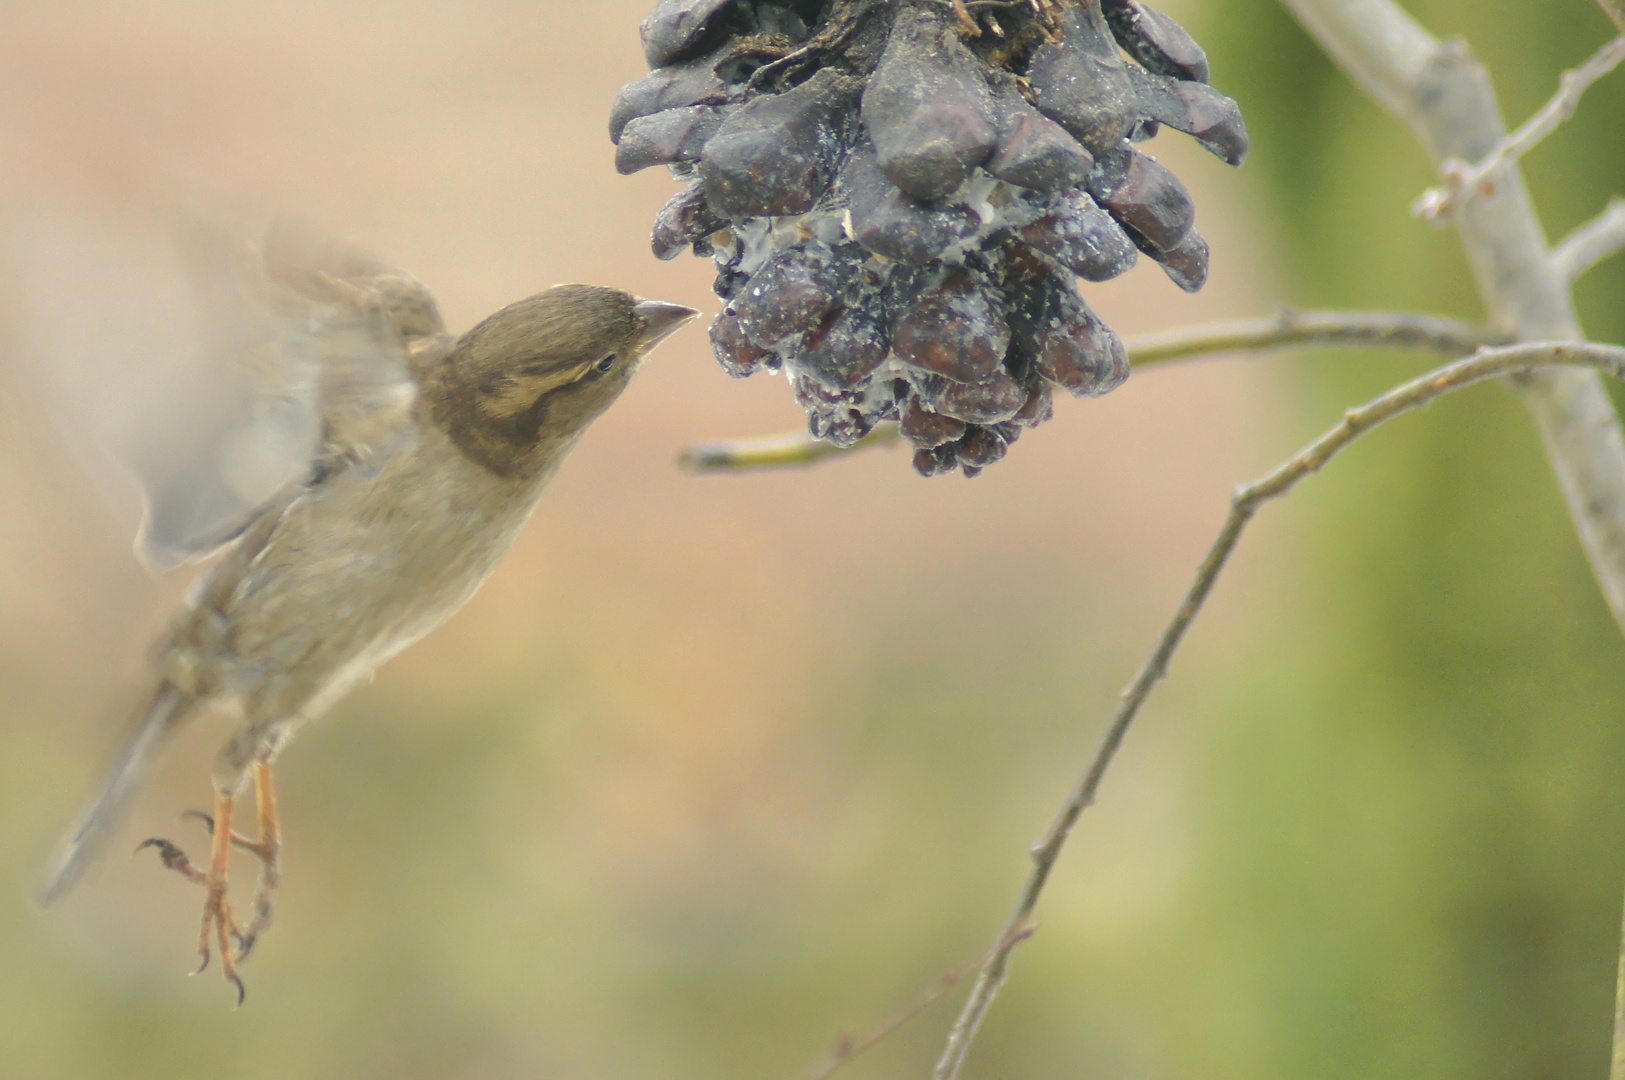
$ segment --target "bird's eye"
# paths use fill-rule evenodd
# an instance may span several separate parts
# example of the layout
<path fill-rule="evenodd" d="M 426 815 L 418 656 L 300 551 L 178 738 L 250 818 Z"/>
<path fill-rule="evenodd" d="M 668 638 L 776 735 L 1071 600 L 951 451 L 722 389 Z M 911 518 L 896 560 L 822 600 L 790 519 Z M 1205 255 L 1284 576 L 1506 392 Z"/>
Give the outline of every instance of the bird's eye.
<path fill-rule="evenodd" d="M 618 358 L 617 353 L 611 353 L 604 356 L 593 365 L 593 370 L 599 374 L 606 374 L 612 370 Z"/>

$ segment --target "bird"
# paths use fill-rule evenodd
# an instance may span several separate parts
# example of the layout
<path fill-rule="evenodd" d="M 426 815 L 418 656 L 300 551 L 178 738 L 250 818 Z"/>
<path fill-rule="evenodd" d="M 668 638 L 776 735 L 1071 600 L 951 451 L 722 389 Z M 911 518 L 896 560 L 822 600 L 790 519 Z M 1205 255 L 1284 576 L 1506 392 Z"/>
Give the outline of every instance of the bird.
<path fill-rule="evenodd" d="M 649 351 L 699 313 L 691 308 L 593 285 L 561 284 L 500 309 L 457 338 L 448 334 L 432 295 L 417 279 L 352 243 L 331 241 L 302 223 L 279 219 L 254 244 L 220 228 L 192 225 L 180 246 L 220 354 L 216 415 L 133 464 L 146 489 L 137 552 L 158 567 L 215 556 L 156 645 L 152 686 L 129 739 L 87 815 L 63 844 L 42 892 L 46 904 L 68 892 L 105 843 L 161 745 L 189 720 L 209 710 L 227 713 L 236 727 L 213 761 L 213 814 L 194 811 L 211 829 L 209 858 L 202 868 L 165 838 L 147 839 L 165 865 L 206 889 L 198 946 L 203 971 L 215 949 L 240 1006 L 246 992 L 237 968 L 269 925 L 281 872 L 281 833 L 271 767 L 293 736 L 389 659 L 430 632 L 470 599 L 512 545 L 547 486 L 589 425 L 615 403 Z M 233 848 L 260 863 L 250 917 L 239 922 L 226 895 Z M 258 835 L 236 830 L 235 802 L 254 788 Z"/>

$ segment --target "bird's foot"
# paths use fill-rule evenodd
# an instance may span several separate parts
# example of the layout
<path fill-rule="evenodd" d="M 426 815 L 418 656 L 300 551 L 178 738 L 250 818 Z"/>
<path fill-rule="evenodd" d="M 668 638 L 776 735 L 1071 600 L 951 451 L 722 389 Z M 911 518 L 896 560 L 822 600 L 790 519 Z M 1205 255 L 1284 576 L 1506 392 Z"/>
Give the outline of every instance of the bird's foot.
<path fill-rule="evenodd" d="M 274 840 L 252 840 L 234 831 L 231 835 L 232 846 L 256 856 L 263 867 L 253 899 L 253 917 L 245 930 L 234 923 L 229 930 L 237 943 L 236 960 L 240 962 L 247 958 L 258 937 L 269 925 L 272 912 L 272 897 L 280 880 L 279 843 Z M 208 875 L 192 863 L 183 849 L 167 839 L 154 837 L 144 841 L 135 849 L 156 848 L 163 866 L 200 885 L 208 885 Z M 195 818 L 203 822 L 212 837 L 214 829 L 214 817 L 204 811 L 193 809 L 182 812 L 182 818 Z"/>
<path fill-rule="evenodd" d="M 233 804 L 230 796 L 217 794 L 214 815 L 192 810 L 182 816 L 196 816 L 205 822 L 211 835 L 211 859 L 206 873 L 195 866 L 183 850 L 167 839 L 151 838 L 138 845 L 137 851 L 150 847 L 156 848 L 164 866 L 207 889 L 198 947 L 200 962 L 193 974 L 202 973 L 208 966 L 217 943 L 225 977 L 236 988 L 239 1007 L 245 998 L 245 989 L 236 969 L 237 961 L 246 955 L 253 942 L 237 923 L 227 895 L 229 855 L 234 842 L 240 841 L 253 851 L 254 843 L 238 836 L 230 828 Z M 238 948 L 231 948 L 234 939 Z"/>
<path fill-rule="evenodd" d="M 258 840 L 251 840 L 235 832 L 231 836 L 232 846 L 256 856 L 262 866 L 252 901 L 254 915 L 243 930 L 232 929 L 238 944 L 236 959 L 240 962 L 247 958 L 261 933 L 268 927 L 271 920 L 273 896 L 280 882 L 280 840 L 274 829 L 269 835 Z M 205 816 L 194 810 L 189 813 Z"/>
<path fill-rule="evenodd" d="M 192 974 L 199 974 L 207 968 L 211 959 L 211 938 L 218 942 L 225 979 L 235 987 L 237 994 L 237 1006 L 241 1006 L 245 997 L 245 987 L 236 969 L 236 960 L 228 938 L 235 938 L 241 943 L 242 937 L 226 895 L 226 883 L 223 875 L 219 880 L 210 879 L 207 883 L 208 891 L 203 914 L 198 951 L 202 961 Z"/>
<path fill-rule="evenodd" d="M 207 875 L 193 865 L 185 852 L 169 840 L 155 837 L 147 839 L 137 846 L 136 852 L 149 847 L 157 848 L 163 866 L 202 886 L 207 883 Z"/>
<path fill-rule="evenodd" d="M 273 896 L 280 883 L 280 826 L 270 764 L 264 761 L 255 762 L 253 773 L 255 785 L 260 837 L 252 841 L 233 833 L 232 844 L 254 855 L 260 861 L 261 869 L 253 898 L 253 917 L 239 938 L 238 960 L 245 959 L 271 921 Z"/>
<path fill-rule="evenodd" d="M 244 988 L 235 966 L 245 960 L 272 919 L 272 898 L 280 880 L 280 830 L 269 763 L 259 761 L 253 766 L 261 837 L 250 839 L 231 829 L 233 799 L 217 793 L 214 814 L 189 809 L 181 816 L 201 819 L 211 835 L 211 858 L 207 873 L 197 868 L 180 847 L 163 838 L 150 838 L 136 848 L 155 847 L 165 867 L 208 889 L 199 941 L 200 973 L 209 965 L 214 943 L 218 944 L 226 977 L 237 989 L 239 1006 L 244 999 Z M 233 847 L 252 853 L 262 865 L 253 900 L 253 916 L 245 928 L 237 923 L 226 894 L 228 858 Z"/>

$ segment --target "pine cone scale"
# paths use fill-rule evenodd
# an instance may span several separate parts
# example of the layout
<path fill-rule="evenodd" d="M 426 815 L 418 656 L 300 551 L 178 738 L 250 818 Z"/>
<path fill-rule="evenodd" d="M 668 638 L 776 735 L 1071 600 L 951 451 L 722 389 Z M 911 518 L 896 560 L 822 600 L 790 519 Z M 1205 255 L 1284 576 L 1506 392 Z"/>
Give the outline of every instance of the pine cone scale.
<path fill-rule="evenodd" d="M 716 261 L 716 291 L 727 303 L 710 330 L 716 358 L 730 376 L 783 370 L 815 436 L 848 446 L 882 420 L 899 419 L 917 472 L 975 474 L 1005 457 L 1022 430 L 1052 418 L 1054 389 L 1092 398 L 1119 386 L 1130 370 L 1121 340 L 1078 294 L 1077 281 L 1109 281 L 1148 255 L 1184 291 L 1200 290 L 1208 275 L 1209 245 L 1197 229 L 1190 193 L 1172 172 L 1134 147 L 1165 128 L 1187 134 L 1232 166 L 1247 155 L 1248 135 L 1237 103 L 1211 86 L 1207 56 L 1175 20 L 1138 0 L 1058 0 L 1050 5 L 1000 7 L 996 34 L 988 14 L 975 14 L 981 36 L 967 35 L 940 0 L 660 0 L 641 30 L 652 74 L 623 88 L 610 115 L 610 132 L 622 172 L 662 163 L 687 184 L 656 217 L 651 249 L 665 259 L 687 247 Z"/>

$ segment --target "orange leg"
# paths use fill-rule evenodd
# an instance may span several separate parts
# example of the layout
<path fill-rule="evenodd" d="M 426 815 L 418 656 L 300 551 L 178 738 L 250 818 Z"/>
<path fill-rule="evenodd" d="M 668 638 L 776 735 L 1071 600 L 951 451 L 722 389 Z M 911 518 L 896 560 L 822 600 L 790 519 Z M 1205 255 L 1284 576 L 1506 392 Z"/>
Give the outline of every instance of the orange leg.
<path fill-rule="evenodd" d="M 215 803 L 215 827 L 212 838 L 210 867 L 204 883 L 208 891 L 201 925 L 198 952 L 202 959 L 197 972 L 203 971 L 210 961 L 211 937 L 217 939 L 225 978 L 236 987 L 240 1006 L 245 996 L 244 986 L 238 975 L 229 937 L 240 936 L 226 894 L 229 858 L 232 845 L 231 820 L 233 812 L 233 800 L 231 796 L 217 793 Z"/>
<path fill-rule="evenodd" d="M 195 816 L 204 821 L 211 833 L 211 858 L 207 874 L 195 867 L 183 851 L 168 840 L 156 838 L 146 840 L 136 848 L 157 847 L 163 865 L 208 889 L 199 944 L 202 961 L 197 971 L 206 969 L 211 957 L 211 939 L 218 941 L 226 977 L 237 989 L 239 1006 L 244 998 L 244 988 L 235 965 L 246 958 L 261 933 L 268 927 L 272 912 L 272 897 L 280 882 L 280 828 L 270 764 L 261 760 L 253 765 L 260 837 L 254 841 L 232 830 L 233 798 L 217 794 L 213 816 L 197 811 L 188 811 L 182 816 Z M 253 898 L 254 916 L 245 931 L 238 926 L 226 894 L 230 848 L 239 847 L 259 858 L 261 871 Z M 235 938 L 238 947 L 234 955 L 227 938 Z"/>
<path fill-rule="evenodd" d="M 269 925 L 272 913 L 272 898 L 280 882 L 280 828 L 270 763 L 262 761 L 254 763 L 254 773 L 259 829 L 259 841 L 249 841 L 233 834 L 232 842 L 256 855 L 262 864 L 253 899 L 254 915 L 246 930 L 239 936 L 240 948 L 238 960 L 246 958 L 259 936 Z"/>

